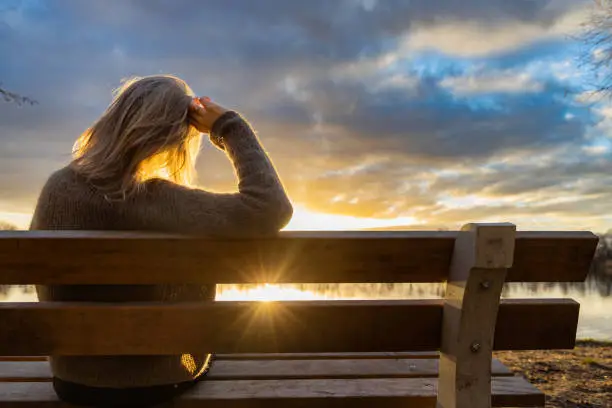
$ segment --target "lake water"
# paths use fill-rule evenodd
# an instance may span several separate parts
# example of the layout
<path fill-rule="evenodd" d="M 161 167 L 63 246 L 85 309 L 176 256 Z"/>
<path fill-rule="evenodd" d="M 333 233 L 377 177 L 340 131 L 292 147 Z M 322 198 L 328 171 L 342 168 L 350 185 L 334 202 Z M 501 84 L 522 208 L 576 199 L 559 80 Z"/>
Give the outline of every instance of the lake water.
<path fill-rule="evenodd" d="M 217 289 L 217 299 L 222 301 L 235 300 L 267 301 L 282 300 L 305 300 L 376 299 L 437 299 L 444 295 L 444 286 L 433 284 L 317 284 L 303 285 L 219 285 Z M 572 298 L 581 304 L 578 334 L 579 339 L 589 338 L 612 341 L 612 285 L 609 280 L 603 281 L 592 280 L 582 284 L 507 284 L 504 290 L 503 298 Z M 9 302 L 24 302 L 37 301 L 33 287 L 16 286 L 0 287 L 0 301 Z"/>

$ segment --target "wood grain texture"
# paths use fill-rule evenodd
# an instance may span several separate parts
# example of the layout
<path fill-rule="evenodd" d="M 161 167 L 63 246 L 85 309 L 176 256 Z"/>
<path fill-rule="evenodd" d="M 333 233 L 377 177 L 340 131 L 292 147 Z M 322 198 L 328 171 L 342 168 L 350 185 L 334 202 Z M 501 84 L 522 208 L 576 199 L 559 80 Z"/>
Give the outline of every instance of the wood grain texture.
<path fill-rule="evenodd" d="M 517 231 L 516 236 L 513 267 L 508 270 L 506 282 L 583 282 L 587 277 L 599 240 L 598 236 L 589 232 L 523 232 Z"/>
<path fill-rule="evenodd" d="M 349 353 L 345 352 L 331 353 L 246 353 L 224 354 L 216 354 L 215 360 L 223 360 L 315 360 L 338 359 L 422 359 L 439 358 L 439 352 L 435 351 L 426 351 L 416 352 L 371 352 Z M 3 357 L 0 357 L 1 362 Z"/>
<path fill-rule="evenodd" d="M 426 351 L 422 352 L 374 352 L 352 353 L 245 353 L 223 354 L 215 354 L 215 361 L 224 360 L 315 360 L 338 359 L 409 359 L 439 358 L 439 353 L 436 351 Z M 47 356 L 0 356 L 0 361 L 46 361 Z"/>
<path fill-rule="evenodd" d="M 456 239 L 449 278 L 450 282 L 454 280 L 458 277 L 453 275 L 452 267 L 456 265 L 458 261 L 463 263 L 463 266 L 459 266 L 459 271 L 463 267 L 471 268 L 506 269 L 511 268 L 513 264 L 516 232 L 516 225 L 509 223 L 492 223 L 488 224 L 480 223 L 473 223 L 464 225 Z M 467 246 L 463 242 L 467 238 Z M 465 245 L 459 248 L 461 242 Z"/>
<path fill-rule="evenodd" d="M 123 304 L 117 305 L 50 302 L 46 303 L 0 303 L 0 320 L 4 323 L 0 334 L 0 355 L 85 355 L 166 354 L 188 352 L 246 353 L 325 352 L 431 351 L 439 349 L 443 302 L 439 300 L 405 300 L 396 301 L 248 302 L 179 303 L 169 304 Z M 500 308 L 495 339 L 495 349 L 502 350 L 566 348 L 574 346 L 579 304 L 570 300 L 546 299 L 541 301 L 521 300 L 504 301 Z"/>
<path fill-rule="evenodd" d="M 550 299 L 503 299 L 498 312 L 497 323 L 495 330 L 494 350 L 536 350 L 559 349 L 574 349 L 579 317 L 580 304 L 572 300 L 567 299 L 550 302 Z M 542 310 L 535 312 L 541 305 L 547 308 L 546 312 Z M 537 317 L 538 313 L 546 314 L 546 318 Z M 519 320 L 514 318 L 520 316 Z"/>
<path fill-rule="evenodd" d="M 438 377 L 439 359 L 329 359 L 327 360 L 236 360 L 216 361 L 208 374 L 208 378 L 215 380 L 244 380 L 297 379 L 376 378 L 401 378 Z M 51 381 L 51 373 L 49 363 L 45 361 L 0 362 L 0 382 Z M 512 375 L 511 371 L 498 360 L 493 360 L 491 366 L 491 373 L 495 376 L 505 376 Z"/>
<path fill-rule="evenodd" d="M 137 233 L 70 231 L 1 231 L 0 236 L 0 284 L 143 284 L 166 283 L 357 283 L 380 282 L 440 282 L 446 280 L 457 232 L 434 231 L 380 232 L 371 231 L 353 232 L 282 232 L 278 237 L 245 239 L 218 239 Z M 507 282 L 584 281 L 598 241 L 597 236 L 588 232 L 517 232 L 514 266 L 508 271 Z"/>
<path fill-rule="evenodd" d="M 439 385 L 438 408 L 491 408 L 491 370 L 494 335 L 501 293 L 505 280 L 507 269 L 513 265 L 516 226 L 512 224 L 467 224 L 462 230 L 456 241 L 447 288 L 443 316 Z"/>
<path fill-rule="evenodd" d="M 433 408 L 436 404 L 437 380 L 433 378 L 403 378 L 401 379 L 377 379 L 293 380 L 251 380 L 229 381 L 204 381 L 176 401 L 173 406 L 180 408 L 202 407 L 215 408 L 252 408 L 257 407 L 284 408 L 290 406 L 296 406 L 302 408 L 337 408 L 349 406 L 359 408 L 408 408 Z M 25 382 L 23 383 L 0 383 L 0 405 L 4 408 L 40 407 L 49 408 L 68 408 L 57 399 L 50 383 L 42 382 Z M 524 379 L 517 377 L 495 377 L 492 382 L 493 407 L 531 407 L 544 405 L 544 395 Z"/>
<path fill-rule="evenodd" d="M 52 380 L 52 375 L 50 366 L 48 361 L 0 361 L 0 383 L 5 382 L 48 382 Z"/>
<path fill-rule="evenodd" d="M 0 362 L 9 361 L 22 361 L 20 362 L 29 361 L 46 361 L 48 357 L 44 356 L 0 356 Z"/>

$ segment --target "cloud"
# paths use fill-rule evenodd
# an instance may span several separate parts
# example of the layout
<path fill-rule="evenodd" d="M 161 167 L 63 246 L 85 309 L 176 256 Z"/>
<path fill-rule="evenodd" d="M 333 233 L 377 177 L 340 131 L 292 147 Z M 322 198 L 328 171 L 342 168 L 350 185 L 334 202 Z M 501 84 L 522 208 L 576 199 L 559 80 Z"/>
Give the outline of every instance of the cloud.
<path fill-rule="evenodd" d="M 39 99 L 40 105 L 24 108 L 0 106 L 0 212 L 29 211 L 47 174 L 68 161 L 73 140 L 103 111 L 121 77 L 168 72 L 184 77 L 193 88 L 243 112 L 253 122 L 295 202 L 315 211 L 366 217 L 412 217 L 438 225 L 496 216 L 526 220 L 549 212 L 561 220 L 587 214 L 589 208 L 602 217 L 611 209 L 606 203 L 610 154 L 604 143 L 610 124 L 596 121 L 608 115 L 604 107 L 597 112 L 565 95 L 567 88 L 576 88 L 574 66 L 567 66 L 566 37 L 586 11 L 585 2 L 558 0 L 550 2 L 494 0 L 413 2 L 398 0 L 316 0 L 312 2 L 231 0 L 220 2 L 173 1 L 124 1 L 84 2 L 73 0 L 51 2 L 13 1 L 0 11 L 0 55 L 11 55 L 0 66 L 0 80 L 12 89 Z M 235 177 L 224 155 L 206 147 L 198 164 L 201 185 L 219 192 L 235 189 Z M 567 202 L 547 202 L 550 196 L 579 197 Z"/>
<path fill-rule="evenodd" d="M 450 89 L 453 93 L 462 96 L 474 94 L 503 93 L 524 93 L 539 92 L 543 90 L 545 86 L 532 78 L 528 73 L 512 71 L 504 71 L 502 72 L 486 72 L 464 76 L 447 77 L 442 80 L 440 84 L 442 87 Z"/>
<path fill-rule="evenodd" d="M 291 110 L 293 120 L 302 121 L 304 126 L 312 126 L 311 114 L 318 113 L 322 115 L 323 125 L 336 129 L 338 133 L 328 135 L 338 143 L 348 142 L 347 150 L 357 146 L 365 151 L 372 149 L 380 153 L 404 152 L 407 156 L 434 159 L 444 161 L 460 158 L 473 158 L 516 149 L 540 149 L 556 144 L 580 141 L 589 122 L 587 113 L 579 106 L 572 106 L 558 96 L 563 90 L 552 85 L 537 95 L 521 94 L 500 99 L 488 105 L 475 105 L 473 101 L 458 99 L 440 85 L 436 78 L 421 78 L 413 91 L 407 93 L 402 89 L 391 89 L 371 94 L 366 85 L 354 82 L 340 83 L 325 81 L 314 82 L 306 86 L 311 97 L 307 101 L 279 100 L 278 104 L 285 107 L 287 115 Z M 351 138 L 343 137 L 339 132 L 350 134 Z M 573 117 L 566 116 L 568 112 L 573 112 Z"/>
<path fill-rule="evenodd" d="M 575 2 L 567 13 L 567 1 L 563 7 L 556 6 L 539 9 L 542 19 L 514 19 L 502 20 L 496 19 L 486 20 L 477 18 L 473 19 L 460 19 L 443 20 L 439 23 L 429 24 L 417 24 L 404 38 L 404 48 L 408 51 L 434 49 L 449 55 L 460 57 L 481 57 L 493 54 L 507 53 L 537 42 L 555 40 L 577 32 L 590 11 L 584 2 Z"/>

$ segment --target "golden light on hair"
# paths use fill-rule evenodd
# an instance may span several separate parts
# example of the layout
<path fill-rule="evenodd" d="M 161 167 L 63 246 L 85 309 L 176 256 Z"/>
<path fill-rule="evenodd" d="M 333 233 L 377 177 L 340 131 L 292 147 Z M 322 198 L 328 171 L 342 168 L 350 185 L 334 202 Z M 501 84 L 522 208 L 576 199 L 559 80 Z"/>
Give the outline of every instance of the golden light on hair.
<path fill-rule="evenodd" d="M 188 116 L 189 105 L 194 93 L 185 82 L 176 77 L 167 75 L 159 75 L 126 79 L 114 93 L 113 101 L 101 117 L 77 139 L 73 149 L 73 168 L 104 192 L 106 196 L 115 199 L 125 198 L 140 189 L 146 180 L 154 178 L 163 178 L 188 186 L 195 180 L 195 162 L 200 146 L 200 133 L 189 123 Z"/>

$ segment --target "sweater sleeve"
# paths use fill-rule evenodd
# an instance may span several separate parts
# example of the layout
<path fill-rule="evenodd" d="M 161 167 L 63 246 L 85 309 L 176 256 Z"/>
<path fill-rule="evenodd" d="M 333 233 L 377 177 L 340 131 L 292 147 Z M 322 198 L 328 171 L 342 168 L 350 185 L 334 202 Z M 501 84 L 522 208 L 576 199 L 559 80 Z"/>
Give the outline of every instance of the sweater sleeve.
<path fill-rule="evenodd" d="M 291 218 L 293 209 L 275 169 L 252 128 L 241 116 L 234 112 L 227 112 L 216 121 L 211 133 L 212 141 L 224 150 L 233 164 L 239 180 L 237 193 L 221 194 L 183 186 L 160 179 L 150 181 L 139 199 L 145 202 L 133 207 L 142 209 L 136 216 L 147 228 L 171 232 L 204 234 L 214 236 L 243 236 L 267 234 L 277 232 L 285 226 Z"/>

